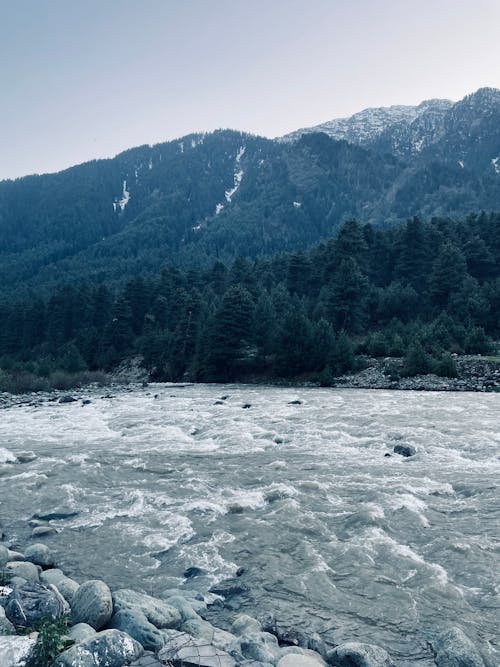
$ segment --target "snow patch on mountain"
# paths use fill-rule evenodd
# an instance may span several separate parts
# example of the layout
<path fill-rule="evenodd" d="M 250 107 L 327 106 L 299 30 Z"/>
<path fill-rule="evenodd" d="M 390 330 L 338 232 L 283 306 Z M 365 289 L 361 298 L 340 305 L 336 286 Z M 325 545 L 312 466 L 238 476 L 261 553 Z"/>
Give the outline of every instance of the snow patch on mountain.
<path fill-rule="evenodd" d="M 130 193 L 127 189 L 127 181 L 124 179 L 122 187 L 122 196 L 120 200 L 115 200 L 113 203 L 113 210 L 116 212 L 118 208 L 123 212 L 130 199 Z"/>

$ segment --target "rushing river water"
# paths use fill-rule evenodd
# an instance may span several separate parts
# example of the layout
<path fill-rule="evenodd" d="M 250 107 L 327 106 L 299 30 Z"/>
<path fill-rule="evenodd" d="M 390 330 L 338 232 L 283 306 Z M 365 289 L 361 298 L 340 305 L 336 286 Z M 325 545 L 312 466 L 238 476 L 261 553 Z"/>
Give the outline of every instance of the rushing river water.
<path fill-rule="evenodd" d="M 76 579 L 103 578 L 113 587 L 129 587 L 155 593 L 172 586 L 189 586 L 205 591 L 214 583 L 234 576 L 240 566 L 249 591 L 236 600 L 239 609 L 257 615 L 270 610 L 289 624 L 319 631 L 327 642 L 366 641 L 386 647 L 400 665 L 433 665 L 427 641 L 435 630 L 457 624 L 496 661 L 500 650 L 499 626 L 500 604 L 500 396 L 494 394 L 393 392 L 360 390 L 259 388 L 240 386 L 157 386 L 131 391 L 118 390 L 111 398 L 90 391 L 91 404 L 43 402 L 42 406 L 14 406 L 0 410 L 0 519 L 9 539 L 21 548 L 29 542 L 29 520 L 34 513 L 75 512 L 73 517 L 50 521 L 60 532 L 47 540 L 63 569 Z M 398 442 L 415 446 L 418 454 L 410 458 L 387 456 Z M 36 460 L 21 464 L 11 463 L 15 455 L 27 450 L 35 452 Z M 182 573 L 192 565 L 206 572 L 186 581 Z"/>

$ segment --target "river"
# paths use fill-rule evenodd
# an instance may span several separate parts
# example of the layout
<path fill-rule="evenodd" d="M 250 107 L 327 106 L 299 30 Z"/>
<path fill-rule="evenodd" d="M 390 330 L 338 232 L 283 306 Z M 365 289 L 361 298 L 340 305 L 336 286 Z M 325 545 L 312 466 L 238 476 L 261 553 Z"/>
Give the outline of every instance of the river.
<path fill-rule="evenodd" d="M 355 639 L 384 646 L 400 665 L 433 665 L 428 641 L 436 630 L 457 624 L 492 656 L 499 655 L 498 619 L 500 612 L 500 395 L 212 385 L 182 386 L 157 384 L 144 388 L 85 391 L 82 395 L 92 403 L 59 404 L 46 398 L 39 404 L 14 405 L 0 410 L 0 520 L 9 540 L 21 548 L 31 541 L 28 522 L 35 513 L 75 513 L 50 523 L 60 531 L 46 540 L 64 571 L 78 580 L 101 577 L 113 587 L 129 587 L 154 593 L 173 586 L 188 586 L 207 592 L 214 583 L 233 577 L 241 567 L 248 590 L 233 601 L 233 608 L 255 615 L 273 611 L 282 622 L 319 633 L 331 644 Z M 407 459 L 392 452 L 396 443 L 415 446 L 417 454 Z M 16 464 L 15 457 L 28 449 L 36 454 L 35 460 Z M 190 567 L 200 568 L 198 575 L 187 580 L 182 574 Z"/>

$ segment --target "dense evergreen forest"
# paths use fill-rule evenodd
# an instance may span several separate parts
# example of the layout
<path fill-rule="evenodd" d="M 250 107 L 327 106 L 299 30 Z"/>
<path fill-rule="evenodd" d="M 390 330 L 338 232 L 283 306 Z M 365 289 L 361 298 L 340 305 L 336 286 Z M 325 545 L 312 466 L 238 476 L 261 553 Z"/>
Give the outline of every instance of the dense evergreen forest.
<path fill-rule="evenodd" d="M 415 217 L 397 228 L 379 229 L 352 220 L 345 223 L 336 237 L 303 252 L 284 253 L 252 260 L 240 257 L 227 266 L 218 260 L 205 270 L 184 272 L 176 268 L 163 269 L 156 277 L 137 276 L 115 291 L 104 285 L 84 284 L 62 287 L 45 299 L 35 296 L 18 303 L 6 301 L 0 308 L 0 364 L 4 374 L 27 373 L 44 379 L 56 371 L 110 370 L 132 355 L 141 355 L 153 379 L 220 381 L 254 378 L 314 378 L 327 385 L 335 376 L 360 367 L 362 355 L 405 358 L 404 374 L 435 372 L 451 376 L 455 371 L 452 353 L 489 354 L 494 348 L 492 343 L 500 334 L 500 214 L 481 214 L 459 221 L 438 218 L 425 223 Z"/>

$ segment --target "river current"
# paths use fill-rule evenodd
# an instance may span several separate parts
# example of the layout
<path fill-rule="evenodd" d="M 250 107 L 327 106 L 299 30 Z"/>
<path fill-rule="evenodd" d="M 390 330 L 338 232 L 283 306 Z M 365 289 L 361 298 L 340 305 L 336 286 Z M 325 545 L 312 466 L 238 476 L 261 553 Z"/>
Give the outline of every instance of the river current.
<path fill-rule="evenodd" d="M 213 584 L 235 576 L 240 567 L 248 589 L 234 601 L 235 608 L 257 616 L 271 611 L 285 624 L 319 632 L 327 642 L 364 641 L 384 646 L 399 665 L 433 665 L 428 642 L 436 631 L 457 624 L 490 655 L 493 664 L 499 661 L 500 649 L 500 394 L 401 392 L 305 388 L 152 385 L 130 391 L 122 389 L 105 398 L 102 389 L 84 392 L 91 404 L 44 402 L 40 405 L 16 405 L 0 410 L 0 520 L 9 540 L 20 548 L 28 545 L 33 514 L 75 513 L 49 522 L 60 532 L 46 539 L 64 572 L 77 579 L 102 578 L 112 587 L 129 587 L 155 594 L 169 587 L 191 587 L 206 593 Z M 392 453 L 395 444 L 411 444 L 418 452 L 408 459 Z M 16 456 L 30 449 L 35 460 L 16 464 Z M 200 568 L 190 580 L 182 575 L 190 567 Z"/>

